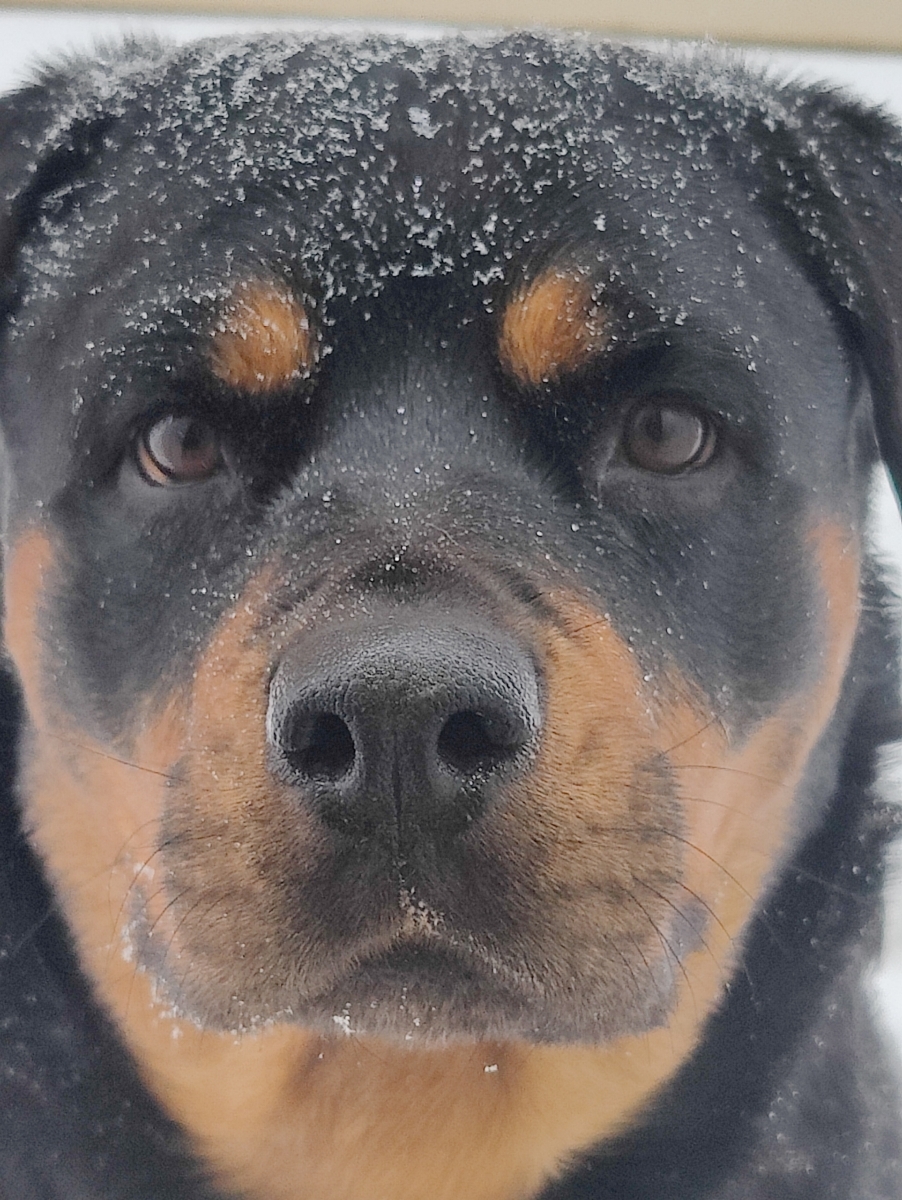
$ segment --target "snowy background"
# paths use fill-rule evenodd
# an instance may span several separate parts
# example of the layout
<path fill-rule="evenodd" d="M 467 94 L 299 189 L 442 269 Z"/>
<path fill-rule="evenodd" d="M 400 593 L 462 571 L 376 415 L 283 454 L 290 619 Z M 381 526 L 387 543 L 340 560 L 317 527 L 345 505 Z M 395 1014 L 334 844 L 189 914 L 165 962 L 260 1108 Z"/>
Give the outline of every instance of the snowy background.
<path fill-rule="evenodd" d="M 321 28 L 328 23 L 299 20 L 199 17 L 144 17 L 120 14 L 6 11 L 0 11 L 0 91 L 9 90 L 28 80 L 36 63 L 74 49 L 87 50 L 99 40 L 115 39 L 127 33 L 155 33 L 170 38 L 183 39 L 264 28 Z M 752 62 L 773 67 L 784 76 L 841 86 L 869 102 L 883 106 L 902 120 L 902 56 L 814 51 L 746 49 L 743 53 Z M 902 846 L 898 848 L 891 871 L 892 885 L 889 895 L 885 961 L 875 981 L 884 1014 L 902 1049 Z M 875 527 L 882 547 L 900 563 L 900 587 L 902 591 L 902 527 L 894 501 L 887 490 L 878 495 Z M 902 804 L 902 751 L 896 757 L 890 785 Z M 344 25 L 360 28 L 359 22 Z M 415 28 L 405 24 L 405 32 Z"/>

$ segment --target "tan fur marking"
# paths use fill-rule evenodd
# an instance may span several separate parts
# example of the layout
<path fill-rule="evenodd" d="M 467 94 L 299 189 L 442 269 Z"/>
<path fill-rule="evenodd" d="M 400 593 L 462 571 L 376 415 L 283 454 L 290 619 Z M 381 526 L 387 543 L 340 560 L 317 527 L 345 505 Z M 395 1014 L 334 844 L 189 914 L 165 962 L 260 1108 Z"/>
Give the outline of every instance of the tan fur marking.
<path fill-rule="evenodd" d="M 413 1048 L 362 1038 L 322 1039 L 295 1027 L 278 1026 L 242 1037 L 202 1030 L 173 1017 L 129 961 L 128 907 L 136 886 L 158 910 L 154 853 L 158 823 L 167 799 L 167 773 L 192 743 L 207 781 L 198 803 L 221 805 L 237 846 L 245 820 L 266 817 L 267 785 L 261 764 L 262 652 L 249 652 L 263 579 L 222 622 L 202 662 L 194 697 L 175 697 L 162 713 L 148 714 L 132 753 L 148 771 L 119 762 L 75 732 L 65 743 L 51 736 L 61 718 L 43 703 L 34 620 L 53 558 L 46 538 L 27 536 L 13 552 L 7 570 L 7 643 L 21 673 L 37 735 L 27 808 L 89 971 L 158 1096 L 188 1130 L 225 1185 L 262 1200 L 526 1200 L 574 1152 L 621 1126 L 688 1054 L 730 971 L 734 951 L 774 857 L 803 768 L 836 703 L 854 635 L 858 609 L 858 557 L 844 530 L 825 524 L 812 535 L 821 566 L 828 628 L 820 677 L 735 748 L 679 681 L 657 680 L 663 697 L 650 692 L 625 644 L 588 603 L 563 593 L 553 598 L 566 628 L 544 636 L 550 726 L 536 767 L 485 834 L 509 839 L 511 861 L 534 862 L 536 921 L 550 904 L 552 925 L 533 930 L 537 942 L 572 939 L 577 957 L 591 923 L 609 913 L 653 955 L 656 935 L 628 907 L 620 916 L 596 897 L 561 905 L 556 888 L 593 883 L 600 861 L 624 884 L 657 863 L 685 864 L 685 882 L 717 916 L 705 933 L 706 946 L 685 956 L 674 1013 L 665 1027 L 599 1047 L 477 1043 Z M 665 755 L 677 777 L 680 806 L 685 810 L 685 843 L 649 839 L 656 815 L 628 785 L 632 764 L 655 753 Z M 675 903 L 686 897 L 674 883 Z"/>
<path fill-rule="evenodd" d="M 271 281 L 262 280 L 239 283 L 229 298 L 211 338 L 210 361 L 214 374 L 230 386 L 255 394 L 260 394 L 278 390 L 311 373 L 318 359 L 318 344 L 307 312 L 297 298 L 284 286 Z"/>
<path fill-rule="evenodd" d="M 33 700 L 42 694 L 39 638 L 37 629 L 39 608 L 47 577 L 52 570 L 55 556 L 50 540 L 42 530 L 32 529 L 22 534 L 7 558 L 3 575 L 4 601 L 4 644 L 17 668 L 20 678 L 27 693 Z"/>
<path fill-rule="evenodd" d="M 581 274 L 552 267 L 515 294 L 508 303 L 503 315 L 499 340 L 499 354 L 502 364 L 524 385 L 537 386 L 582 367 L 603 349 L 608 339 L 606 311 L 594 299 L 591 281 Z"/>

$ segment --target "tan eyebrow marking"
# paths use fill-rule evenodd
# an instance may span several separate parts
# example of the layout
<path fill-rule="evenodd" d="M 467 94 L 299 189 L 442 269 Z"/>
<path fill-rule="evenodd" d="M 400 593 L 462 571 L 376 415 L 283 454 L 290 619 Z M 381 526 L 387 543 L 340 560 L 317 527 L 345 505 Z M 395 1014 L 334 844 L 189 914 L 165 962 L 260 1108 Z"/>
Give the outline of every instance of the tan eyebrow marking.
<path fill-rule="evenodd" d="M 521 383 L 534 386 L 551 381 L 584 365 L 608 343 L 608 311 L 594 298 L 591 280 L 578 272 L 552 267 L 514 294 L 504 310 L 498 345 L 501 362 Z"/>
<path fill-rule="evenodd" d="M 251 280 L 238 283 L 225 303 L 212 333 L 209 357 L 213 373 L 228 385 L 255 394 L 275 391 L 309 375 L 316 364 L 319 354 L 319 344 L 306 309 L 286 285 L 270 280 Z"/>

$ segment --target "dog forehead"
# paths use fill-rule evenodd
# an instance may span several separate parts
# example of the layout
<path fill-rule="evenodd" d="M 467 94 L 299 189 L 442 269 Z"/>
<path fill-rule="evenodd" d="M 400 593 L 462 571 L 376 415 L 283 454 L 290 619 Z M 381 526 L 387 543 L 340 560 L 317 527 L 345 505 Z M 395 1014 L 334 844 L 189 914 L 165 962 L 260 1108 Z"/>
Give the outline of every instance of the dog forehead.
<path fill-rule="evenodd" d="M 217 221 L 258 218 L 251 239 L 265 242 L 267 216 L 284 204 L 292 210 L 297 228 L 281 232 L 327 288 L 349 286 L 335 266 L 341 246 L 370 285 L 400 272 L 436 275 L 468 262 L 475 281 L 498 282 L 518 248 L 558 234 L 564 243 L 600 232 L 633 240 L 644 219 L 659 244 L 724 211 L 709 188 L 685 184 L 722 167 L 711 148 L 731 120 L 731 106 L 745 110 L 754 85 L 738 74 L 727 105 L 715 93 L 693 97 L 671 70 L 667 84 L 638 56 L 579 39 L 541 40 L 521 37 L 480 44 L 457 38 L 416 44 L 381 39 L 214 43 L 175 52 L 161 65 L 111 64 L 107 80 L 74 78 L 79 100 L 59 121 L 89 121 L 92 113 L 110 121 L 108 153 L 81 226 L 72 230 L 72 239 L 107 244 L 126 224 L 134 237 L 167 238 L 194 221 L 215 241 Z M 125 214 L 124 197 L 132 196 L 132 218 Z"/>
<path fill-rule="evenodd" d="M 615 281 L 655 306 L 663 322 L 685 323 L 692 305 L 714 304 L 717 291 L 736 292 L 754 270 L 746 242 L 774 241 L 745 187 L 708 148 L 727 118 L 711 96 L 689 113 L 680 107 L 680 92 L 652 91 L 609 55 L 578 42 L 541 44 L 541 59 L 453 42 L 424 47 L 392 44 L 285 47 L 244 47 L 230 56 L 215 45 L 173 60 L 156 84 L 123 82 L 98 108 L 117 108 L 108 151 L 92 181 L 76 181 L 77 199 L 48 238 L 35 238 L 21 253 L 28 277 L 18 323 L 26 327 L 32 306 L 59 299 L 69 306 L 74 284 L 99 313 L 105 301 L 117 311 L 104 327 L 157 328 L 163 314 L 197 328 L 197 305 L 215 307 L 245 279 L 272 265 L 312 284 L 319 300 L 377 295 L 391 279 L 448 276 L 495 313 L 515 294 L 527 295 L 536 276 L 581 277 L 604 288 Z M 788 279 L 785 291 L 800 290 L 801 280 Z"/>

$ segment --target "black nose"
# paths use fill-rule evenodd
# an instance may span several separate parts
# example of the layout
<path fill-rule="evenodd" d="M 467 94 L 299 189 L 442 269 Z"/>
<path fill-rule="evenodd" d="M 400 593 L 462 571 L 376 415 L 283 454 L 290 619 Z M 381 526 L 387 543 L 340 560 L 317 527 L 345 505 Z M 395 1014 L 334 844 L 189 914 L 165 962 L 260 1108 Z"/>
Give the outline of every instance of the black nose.
<path fill-rule="evenodd" d="M 502 630 L 459 614 L 428 613 L 414 609 L 368 621 L 361 619 L 301 638 L 284 657 L 271 683 L 267 732 L 274 769 L 280 777 L 297 785 L 329 826 L 369 833 L 391 829 L 391 837 L 447 837 L 463 830 L 478 816 L 502 782 L 518 772 L 532 757 L 541 724 L 540 690 L 536 670 L 527 652 Z"/>

